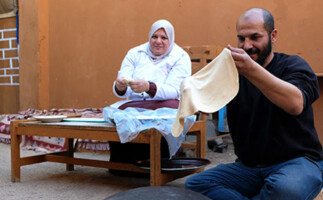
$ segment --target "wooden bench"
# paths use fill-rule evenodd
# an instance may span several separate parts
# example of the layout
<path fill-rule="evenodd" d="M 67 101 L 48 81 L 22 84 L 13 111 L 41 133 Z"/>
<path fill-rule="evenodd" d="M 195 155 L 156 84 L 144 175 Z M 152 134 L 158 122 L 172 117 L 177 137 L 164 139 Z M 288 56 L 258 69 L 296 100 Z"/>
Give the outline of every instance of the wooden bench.
<path fill-rule="evenodd" d="M 115 126 L 112 126 L 107 123 L 62 122 L 54 123 L 42 123 L 38 121 L 24 120 L 18 120 L 14 121 L 11 121 L 10 127 L 11 133 L 11 178 L 12 182 L 20 182 L 21 173 L 20 169 L 22 166 L 44 162 L 54 162 L 66 164 L 66 171 L 74 170 L 74 165 L 80 165 L 113 169 L 146 173 L 150 173 L 150 186 L 159 186 L 170 181 L 201 171 L 201 169 L 190 171 L 162 172 L 161 167 L 160 143 L 162 135 L 154 128 L 142 132 L 133 140 L 130 142 L 137 143 L 143 143 L 150 144 L 150 170 L 144 170 L 139 168 L 133 164 L 113 162 L 89 159 L 75 158 L 74 155 L 73 141 L 78 138 L 83 139 L 114 141 L 120 142 L 119 137 Z M 22 135 L 35 136 L 64 137 L 67 141 L 67 151 L 24 157 L 20 157 L 20 146 Z M 206 122 L 201 120 L 194 123 L 193 127 L 189 131 L 197 136 L 197 141 L 195 146 L 196 150 L 196 157 L 200 158 L 204 158 L 206 154 L 205 133 Z"/>

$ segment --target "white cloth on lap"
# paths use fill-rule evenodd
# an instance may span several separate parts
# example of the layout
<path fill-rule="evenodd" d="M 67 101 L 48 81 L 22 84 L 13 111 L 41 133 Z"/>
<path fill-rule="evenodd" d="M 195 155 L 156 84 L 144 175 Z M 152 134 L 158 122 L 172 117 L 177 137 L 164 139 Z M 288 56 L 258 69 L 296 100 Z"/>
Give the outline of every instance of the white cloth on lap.
<path fill-rule="evenodd" d="M 117 130 L 121 143 L 125 143 L 130 141 L 136 138 L 141 131 L 146 130 L 153 128 L 157 129 L 163 136 L 166 140 L 168 144 L 169 148 L 170 156 L 171 158 L 177 152 L 182 143 L 187 132 L 191 128 L 195 121 L 195 115 L 190 116 L 185 119 L 184 128 L 180 135 L 178 137 L 174 137 L 171 133 L 171 129 L 175 119 L 177 113 L 177 109 L 167 108 L 161 108 L 154 110 L 140 108 L 136 108 L 130 107 L 123 110 L 108 106 L 103 109 L 103 116 L 106 122 L 111 122 L 112 119 L 116 125 Z"/>

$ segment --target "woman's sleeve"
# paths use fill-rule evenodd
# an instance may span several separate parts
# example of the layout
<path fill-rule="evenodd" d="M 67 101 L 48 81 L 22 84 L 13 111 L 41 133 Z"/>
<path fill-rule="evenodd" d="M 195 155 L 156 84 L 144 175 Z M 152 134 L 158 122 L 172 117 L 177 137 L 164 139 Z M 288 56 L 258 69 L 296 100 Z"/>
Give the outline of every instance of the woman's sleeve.
<path fill-rule="evenodd" d="M 183 80 L 188 77 L 191 76 L 191 62 L 190 58 L 188 54 L 182 50 L 182 53 L 179 59 L 177 59 L 170 71 L 164 83 L 156 83 L 157 89 L 156 95 L 152 98 L 155 100 L 178 99 L 180 98 L 180 85 L 182 81 Z"/>
<path fill-rule="evenodd" d="M 129 50 L 123 61 L 119 72 L 118 73 L 118 77 L 132 78 L 135 67 L 135 63 L 136 51 L 132 49 L 130 50 Z M 132 93 L 133 92 L 130 87 L 127 87 L 127 90 L 125 94 L 123 95 L 119 95 L 116 91 L 115 87 L 115 83 L 114 81 L 113 87 L 113 91 L 116 96 L 120 98 L 129 98 Z"/>

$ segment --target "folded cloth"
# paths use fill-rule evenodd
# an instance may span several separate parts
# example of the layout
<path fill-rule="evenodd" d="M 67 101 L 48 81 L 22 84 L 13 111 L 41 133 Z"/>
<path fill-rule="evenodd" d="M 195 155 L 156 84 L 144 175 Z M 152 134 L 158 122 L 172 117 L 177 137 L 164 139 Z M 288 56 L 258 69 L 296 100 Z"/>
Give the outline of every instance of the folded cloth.
<path fill-rule="evenodd" d="M 182 81 L 180 91 L 181 93 L 179 106 L 175 121 L 172 127 L 172 135 L 178 137 L 182 133 L 184 126 L 184 121 L 185 117 L 190 116 L 199 111 L 207 113 L 214 113 L 223 107 L 235 97 L 239 88 L 239 83 L 238 72 L 237 70 L 229 49 L 225 48 L 214 60 L 192 76 L 187 78 Z"/>

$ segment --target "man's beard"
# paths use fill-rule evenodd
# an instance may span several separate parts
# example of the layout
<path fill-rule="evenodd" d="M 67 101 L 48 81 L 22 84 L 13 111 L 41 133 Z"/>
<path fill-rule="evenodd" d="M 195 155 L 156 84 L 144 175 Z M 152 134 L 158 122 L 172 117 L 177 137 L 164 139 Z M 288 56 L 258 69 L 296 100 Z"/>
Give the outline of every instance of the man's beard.
<path fill-rule="evenodd" d="M 262 51 L 260 51 L 260 50 L 256 48 L 257 49 L 250 49 L 246 51 L 249 55 L 252 54 L 258 53 L 256 54 L 258 54 L 258 58 L 255 60 L 258 64 L 262 66 L 267 58 L 270 54 L 272 50 L 272 46 L 270 34 L 269 33 L 269 37 L 267 45 L 266 45 Z"/>

